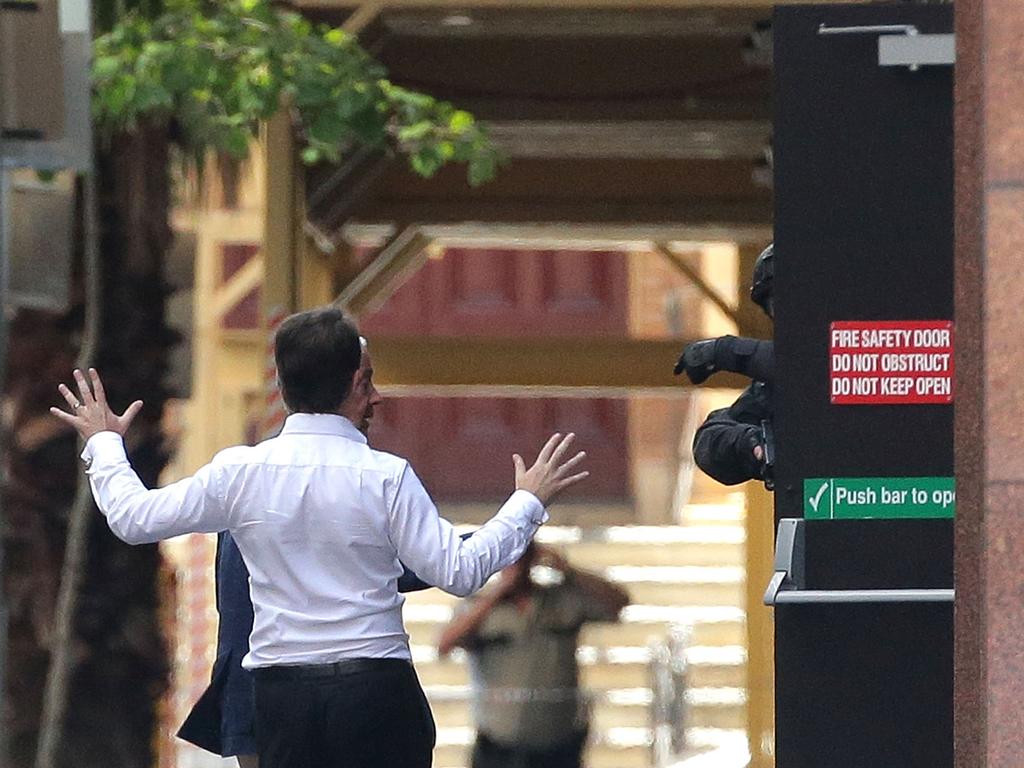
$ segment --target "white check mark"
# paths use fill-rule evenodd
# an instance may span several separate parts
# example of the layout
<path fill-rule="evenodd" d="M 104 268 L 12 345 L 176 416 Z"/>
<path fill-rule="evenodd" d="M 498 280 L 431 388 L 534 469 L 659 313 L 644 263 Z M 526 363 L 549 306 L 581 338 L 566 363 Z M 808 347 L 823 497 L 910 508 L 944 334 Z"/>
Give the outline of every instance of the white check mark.
<path fill-rule="evenodd" d="M 827 480 L 819 489 L 813 498 L 809 499 L 810 504 L 815 513 L 817 512 L 820 501 L 823 494 L 827 489 L 829 484 L 828 484 Z"/>

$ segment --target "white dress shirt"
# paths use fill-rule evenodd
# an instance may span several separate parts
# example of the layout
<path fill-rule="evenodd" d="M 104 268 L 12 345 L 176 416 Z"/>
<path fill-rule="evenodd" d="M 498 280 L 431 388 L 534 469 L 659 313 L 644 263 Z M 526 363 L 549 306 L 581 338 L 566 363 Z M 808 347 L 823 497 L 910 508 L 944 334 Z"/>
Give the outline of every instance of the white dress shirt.
<path fill-rule="evenodd" d="M 280 435 L 252 447 L 227 448 L 194 475 L 161 489 L 146 490 L 127 460 L 121 436 L 109 430 L 90 437 L 83 453 L 94 497 L 114 534 L 130 544 L 148 543 L 190 532 L 231 531 L 249 570 L 254 623 L 244 667 L 327 663 L 353 657 L 411 658 L 401 613 L 404 597 L 396 591 L 402 561 L 425 581 L 460 597 L 478 590 L 492 574 L 516 561 L 548 514 L 532 493 L 516 490 L 492 519 L 463 541 L 448 521 L 443 520 L 407 460 L 369 448 L 365 437 L 343 416 L 324 414 L 291 414 Z"/>

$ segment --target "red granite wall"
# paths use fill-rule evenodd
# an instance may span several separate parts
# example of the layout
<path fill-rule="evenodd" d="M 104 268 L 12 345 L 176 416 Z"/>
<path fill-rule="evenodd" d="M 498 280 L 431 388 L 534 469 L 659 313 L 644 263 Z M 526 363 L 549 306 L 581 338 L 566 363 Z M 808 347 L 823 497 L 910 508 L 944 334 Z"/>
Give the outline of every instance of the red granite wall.
<path fill-rule="evenodd" d="M 956 249 L 957 392 L 966 394 L 958 398 L 955 424 L 957 477 L 955 729 L 957 768 L 1007 768 L 1024 764 L 1024 520 L 1024 232 L 1024 59 L 1024 4 L 1016 0 L 957 0 L 956 131 L 957 208 Z"/>

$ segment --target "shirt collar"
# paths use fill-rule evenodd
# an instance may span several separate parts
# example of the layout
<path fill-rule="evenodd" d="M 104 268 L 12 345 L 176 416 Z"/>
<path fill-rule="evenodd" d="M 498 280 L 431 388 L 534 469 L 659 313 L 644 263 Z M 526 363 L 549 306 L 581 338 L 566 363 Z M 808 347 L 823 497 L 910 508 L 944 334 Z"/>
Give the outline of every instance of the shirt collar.
<path fill-rule="evenodd" d="M 293 413 L 288 416 L 280 434 L 308 434 L 331 435 L 343 437 L 365 444 L 367 440 L 366 436 L 356 428 L 354 424 L 345 417 L 335 414 L 325 414 Z"/>

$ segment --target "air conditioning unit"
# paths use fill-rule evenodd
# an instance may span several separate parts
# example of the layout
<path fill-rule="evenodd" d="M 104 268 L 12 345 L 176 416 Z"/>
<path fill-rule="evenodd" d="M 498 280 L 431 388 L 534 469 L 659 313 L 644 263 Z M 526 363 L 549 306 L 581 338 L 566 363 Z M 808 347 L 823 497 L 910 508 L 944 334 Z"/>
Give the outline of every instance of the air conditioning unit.
<path fill-rule="evenodd" d="M 58 0 L 1 0 L 0 5 L 0 131 L 4 140 L 58 141 L 64 136 L 64 90 L 61 35 Z"/>
<path fill-rule="evenodd" d="M 73 169 L 85 172 L 90 171 L 92 150 L 90 61 L 91 57 L 90 0 L 0 0 L 0 161 L 7 169 L 20 167 L 50 170 Z"/>
<path fill-rule="evenodd" d="M 10 227 L 8 233 L 8 301 L 10 306 L 44 309 L 61 312 L 68 308 L 73 254 L 72 244 L 75 219 L 75 174 L 66 171 L 45 178 L 31 170 L 14 172 L 8 178 L 7 202 Z"/>

